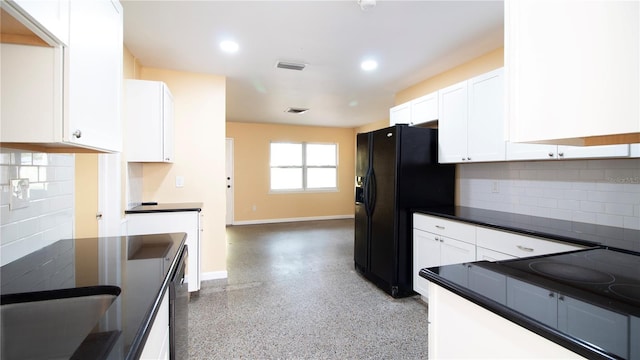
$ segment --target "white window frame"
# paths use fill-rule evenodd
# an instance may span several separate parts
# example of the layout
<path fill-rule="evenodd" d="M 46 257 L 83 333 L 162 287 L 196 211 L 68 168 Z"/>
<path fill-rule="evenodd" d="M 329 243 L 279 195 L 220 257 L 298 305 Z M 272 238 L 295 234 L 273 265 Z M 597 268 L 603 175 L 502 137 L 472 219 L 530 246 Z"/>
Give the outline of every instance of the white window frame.
<path fill-rule="evenodd" d="M 269 158 L 270 163 L 269 170 L 269 193 L 301 193 L 324 192 L 335 192 L 339 191 L 338 186 L 339 156 L 339 148 L 338 143 L 308 142 L 274 141 L 270 141 Z M 302 145 L 302 166 L 271 166 L 271 144 L 298 144 Z M 271 168 L 302 168 L 302 188 L 292 189 L 272 189 L 271 184 Z M 317 145 L 331 145 L 335 146 L 335 166 L 330 166 L 324 165 L 325 166 L 306 165 L 306 155 L 307 145 Z M 307 189 L 307 168 L 334 168 L 336 177 L 336 187 L 315 188 Z"/>

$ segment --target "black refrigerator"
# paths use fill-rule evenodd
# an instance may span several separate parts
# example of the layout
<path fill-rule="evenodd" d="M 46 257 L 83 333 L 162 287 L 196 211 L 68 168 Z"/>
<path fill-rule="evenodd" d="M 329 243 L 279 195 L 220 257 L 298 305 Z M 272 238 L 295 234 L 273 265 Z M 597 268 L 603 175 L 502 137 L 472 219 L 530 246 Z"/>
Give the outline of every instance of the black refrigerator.
<path fill-rule="evenodd" d="M 438 164 L 437 129 L 410 127 L 403 124 L 367 133 L 358 133 L 357 138 L 355 203 L 355 226 L 354 259 L 356 270 L 370 281 L 395 298 L 413 295 L 412 277 L 412 209 L 454 205 L 455 181 L 455 164 Z"/>

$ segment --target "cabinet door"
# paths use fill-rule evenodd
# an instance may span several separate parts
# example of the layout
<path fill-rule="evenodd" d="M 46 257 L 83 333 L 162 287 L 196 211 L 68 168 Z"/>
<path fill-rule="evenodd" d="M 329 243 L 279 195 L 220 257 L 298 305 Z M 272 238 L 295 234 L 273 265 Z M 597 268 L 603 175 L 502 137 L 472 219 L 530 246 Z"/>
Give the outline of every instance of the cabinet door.
<path fill-rule="evenodd" d="M 508 161 L 513 160 L 540 160 L 557 159 L 557 145 L 540 144 L 518 143 L 507 142 L 506 147 L 506 158 Z"/>
<path fill-rule="evenodd" d="M 558 300 L 558 329 L 570 335 L 606 349 L 623 358 L 628 358 L 629 322 L 628 316 L 624 315 L 596 306 L 581 301 L 564 295 L 559 295 Z"/>
<path fill-rule="evenodd" d="M 411 110 L 410 103 L 408 102 L 395 106 L 390 109 L 390 126 L 393 126 L 397 124 L 409 124 L 411 121 Z"/>
<path fill-rule="evenodd" d="M 558 310 L 557 293 L 510 277 L 507 280 L 507 305 L 508 307 L 554 328 L 558 327 Z"/>
<path fill-rule="evenodd" d="M 439 119 L 438 118 L 438 91 L 434 92 L 411 101 L 411 114 L 410 125 L 416 125 Z"/>
<path fill-rule="evenodd" d="M 512 259 L 516 258 L 516 256 L 496 251 L 482 247 L 478 246 L 476 250 L 476 259 L 479 261 L 490 261 L 492 262 L 502 260 Z"/>
<path fill-rule="evenodd" d="M 465 262 L 470 262 L 475 261 L 476 255 L 476 245 L 462 241 L 440 236 L 438 238 L 441 244 L 441 252 L 440 250 L 441 261 L 440 265 L 459 264 Z"/>
<path fill-rule="evenodd" d="M 54 39 L 58 45 L 69 45 L 69 0 L 15 0 L 11 1 L 12 6 L 18 8 L 20 12 L 35 20 L 35 25 L 46 34 Z"/>
<path fill-rule="evenodd" d="M 527 0 L 505 1 L 505 66 L 508 70 L 510 135 L 511 141 L 526 141 L 566 139 L 600 135 L 633 133 L 640 132 L 640 108 L 637 103 L 640 96 L 640 32 L 638 28 L 639 1 L 581 1 L 565 0 L 549 1 Z"/>
<path fill-rule="evenodd" d="M 439 155 L 438 159 L 440 163 L 456 163 L 468 161 L 467 156 L 467 119 L 468 115 L 467 96 L 467 80 L 463 82 L 450 86 L 439 91 L 439 129 L 438 133 L 439 141 Z"/>
<path fill-rule="evenodd" d="M 468 94 L 469 116 L 467 124 L 467 138 L 468 148 L 467 158 L 471 161 L 505 161 L 505 149 L 506 145 L 505 136 L 504 107 L 504 70 L 501 68 L 473 78 L 468 81 Z"/>
<path fill-rule="evenodd" d="M 163 141 L 162 145 L 163 149 L 163 158 L 165 162 L 172 162 L 174 159 L 174 108 L 173 97 L 166 84 L 163 84 L 163 95 L 162 100 L 163 106 L 162 127 L 163 133 L 162 137 Z"/>
<path fill-rule="evenodd" d="M 558 145 L 558 158 L 572 159 L 583 158 L 596 158 L 619 157 L 629 157 L 629 145 L 625 144 L 621 145 L 588 146 L 572 146 Z"/>
<path fill-rule="evenodd" d="M 165 291 L 160 307 L 150 330 L 145 344 L 144 345 L 140 359 L 150 359 L 169 360 L 169 296 L 168 291 Z"/>
<path fill-rule="evenodd" d="M 436 266 L 440 265 L 440 244 L 435 235 L 430 233 L 414 229 L 413 234 L 413 290 L 425 297 L 428 297 L 428 281 L 418 275 L 420 269 Z"/>
<path fill-rule="evenodd" d="M 73 1 L 70 5 L 70 46 L 65 49 L 68 92 L 68 97 L 65 101 L 67 111 L 63 137 L 65 141 L 89 147 L 110 151 L 121 151 L 122 143 L 121 106 L 123 31 L 123 18 L 121 4 L 115 0 L 101 0 L 97 1 Z"/>
<path fill-rule="evenodd" d="M 637 144 L 630 144 L 630 157 L 636 158 L 640 157 L 640 144 L 636 143 Z"/>

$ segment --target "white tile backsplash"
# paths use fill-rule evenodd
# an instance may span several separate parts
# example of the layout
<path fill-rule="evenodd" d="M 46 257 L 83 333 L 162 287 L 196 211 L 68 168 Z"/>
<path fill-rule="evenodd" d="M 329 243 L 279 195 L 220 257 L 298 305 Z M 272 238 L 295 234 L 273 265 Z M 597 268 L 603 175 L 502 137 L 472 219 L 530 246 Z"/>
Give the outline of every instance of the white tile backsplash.
<path fill-rule="evenodd" d="M 55 154 L 0 148 L 0 187 L 2 194 L 0 201 L 0 267 L 25 255 L 48 245 L 60 239 L 73 237 L 74 227 L 74 187 L 75 157 L 71 154 Z M 28 207 L 14 210 L 9 208 L 9 196 L 10 192 L 9 181 L 18 177 L 30 178 L 30 202 Z"/>
<path fill-rule="evenodd" d="M 572 160 L 464 164 L 458 164 L 459 206 L 467 206 L 582 222 L 640 230 L 640 159 L 610 159 L 608 160 Z"/>

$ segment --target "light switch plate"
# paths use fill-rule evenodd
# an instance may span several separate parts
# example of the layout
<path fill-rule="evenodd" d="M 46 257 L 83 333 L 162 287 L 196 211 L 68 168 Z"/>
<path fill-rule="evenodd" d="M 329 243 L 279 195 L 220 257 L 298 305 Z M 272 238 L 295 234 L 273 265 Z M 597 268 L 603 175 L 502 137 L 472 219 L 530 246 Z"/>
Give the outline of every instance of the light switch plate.
<path fill-rule="evenodd" d="M 28 207 L 30 199 L 29 179 L 13 179 L 9 182 L 11 183 L 10 190 L 10 202 L 9 206 L 10 210 L 14 210 Z"/>
<path fill-rule="evenodd" d="M 185 187 L 184 186 L 184 177 L 182 176 L 176 176 L 176 180 L 175 184 L 177 188 Z"/>

